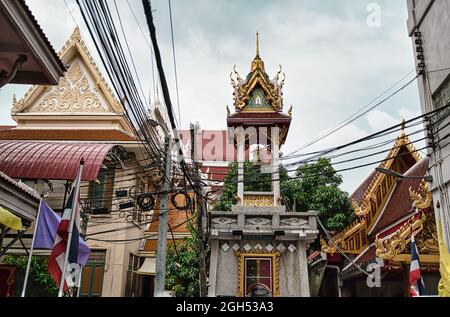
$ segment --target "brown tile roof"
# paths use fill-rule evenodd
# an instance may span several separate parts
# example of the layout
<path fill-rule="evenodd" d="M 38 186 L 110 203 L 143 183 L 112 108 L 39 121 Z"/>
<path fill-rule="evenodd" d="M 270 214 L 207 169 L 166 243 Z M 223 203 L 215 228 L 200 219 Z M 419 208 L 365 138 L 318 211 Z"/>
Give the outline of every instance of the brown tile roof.
<path fill-rule="evenodd" d="M 117 130 L 99 130 L 63 129 L 58 130 L 48 129 L 0 129 L 0 140 L 35 140 L 46 141 L 53 140 L 66 141 L 70 140 L 89 141 L 136 141 L 135 137 L 131 136 L 124 132 Z"/>
<path fill-rule="evenodd" d="M 374 245 L 373 245 L 369 247 L 369 248 L 362 256 L 355 261 L 356 264 L 360 264 L 365 263 L 376 257 L 376 249 Z"/>
<path fill-rule="evenodd" d="M 410 197 L 409 190 L 410 187 L 416 191 L 419 187 L 421 180 L 415 180 L 399 179 L 393 193 L 386 205 L 385 209 L 379 218 L 378 222 L 372 231 L 371 237 L 375 235 L 387 227 L 408 214 L 413 210 L 412 201 Z M 403 175 L 407 176 L 425 176 L 428 169 L 428 158 L 424 158 L 413 166 Z"/>
<path fill-rule="evenodd" d="M 353 193 L 349 198 L 349 202 L 355 200 L 357 204 L 361 204 L 361 203 L 368 188 L 372 182 L 377 173 L 374 169 L 371 173 L 359 186 Z"/>

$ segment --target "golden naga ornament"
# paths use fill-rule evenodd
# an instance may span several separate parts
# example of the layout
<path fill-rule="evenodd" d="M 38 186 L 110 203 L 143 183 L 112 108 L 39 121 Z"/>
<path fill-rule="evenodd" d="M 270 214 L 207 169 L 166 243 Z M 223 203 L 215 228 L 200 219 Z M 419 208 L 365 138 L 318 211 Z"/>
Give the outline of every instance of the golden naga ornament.
<path fill-rule="evenodd" d="M 414 191 L 410 186 L 409 190 L 410 196 L 413 201 L 413 206 L 418 209 L 424 209 L 429 208 L 432 204 L 432 195 L 428 188 L 428 182 L 424 180 L 422 180 L 421 185 L 420 183 L 418 191 Z"/>
<path fill-rule="evenodd" d="M 386 239 L 381 239 L 377 236 L 375 241 L 376 253 L 377 257 L 389 260 L 393 259 L 396 255 L 401 254 L 409 245 L 411 241 L 411 235 L 413 232 L 415 236 L 423 229 L 423 225 L 427 217 L 425 213 L 421 212 L 420 216 L 416 218 L 413 217 L 410 219 L 403 225 L 392 235 Z"/>
<path fill-rule="evenodd" d="M 370 208 L 368 204 L 366 202 L 362 202 L 359 206 L 355 200 L 352 200 L 351 205 L 354 210 L 355 215 L 359 217 L 361 217 L 365 216 L 370 212 Z"/>

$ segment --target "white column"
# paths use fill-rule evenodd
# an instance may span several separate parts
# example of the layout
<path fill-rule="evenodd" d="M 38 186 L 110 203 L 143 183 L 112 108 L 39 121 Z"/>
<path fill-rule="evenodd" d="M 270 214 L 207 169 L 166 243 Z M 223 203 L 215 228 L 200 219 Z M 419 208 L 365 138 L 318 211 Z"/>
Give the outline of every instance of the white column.
<path fill-rule="evenodd" d="M 244 200 L 244 172 L 245 150 L 245 135 L 243 127 L 238 128 L 237 137 L 237 150 L 238 158 L 237 156 L 238 164 L 238 196 L 240 199 L 240 203 L 238 204 L 242 205 Z"/>
<path fill-rule="evenodd" d="M 278 206 L 279 204 L 280 193 L 279 168 L 279 150 L 280 146 L 279 143 L 279 127 L 271 127 L 271 140 L 272 162 L 272 185 L 274 197 L 274 206 Z"/>
<path fill-rule="evenodd" d="M 298 255 L 299 265 L 299 272 L 300 292 L 300 296 L 303 297 L 310 297 L 309 278 L 308 271 L 308 267 L 306 253 L 306 243 L 307 242 L 299 240 L 297 244 Z"/>

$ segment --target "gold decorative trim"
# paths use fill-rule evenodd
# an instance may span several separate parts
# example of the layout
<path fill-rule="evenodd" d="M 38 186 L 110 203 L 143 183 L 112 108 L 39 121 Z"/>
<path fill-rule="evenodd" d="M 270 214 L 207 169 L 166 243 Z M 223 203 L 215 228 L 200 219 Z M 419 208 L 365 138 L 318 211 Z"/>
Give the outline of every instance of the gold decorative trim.
<path fill-rule="evenodd" d="M 423 228 L 423 224 L 426 220 L 426 216 L 424 212 L 421 212 L 420 216 L 416 218 L 414 217 L 411 218 L 397 230 L 394 234 L 390 236 L 386 239 L 380 239 L 377 235 L 375 242 L 376 252 L 376 256 L 388 260 L 392 260 L 396 255 L 401 254 L 410 243 L 411 241 L 411 234 L 414 233 L 415 237 Z"/>
<path fill-rule="evenodd" d="M 367 215 L 370 211 L 370 204 L 367 204 L 364 200 L 359 206 L 355 200 L 351 200 L 351 205 L 354 210 L 355 215 L 359 217 L 362 217 Z"/>
<path fill-rule="evenodd" d="M 103 94 L 105 97 L 108 104 L 116 114 L 123 114 L 124 109 L 121 103 L 115 98 L 114 94 L 96 64 L 84 41 L 81 36 L 78 26 L 73 32 L 69 39 L 66 42 L 58 55 L 63 62 L 67 63 L 69 58 L 71 58 L 70 54 L 73 48 L 77 49 L 82 59 L 93 76 L 94 83 Z M 15 115 L 22 111 L 32 103 L 31 99 L 43 90 L 47 89 L 50 86 L 37 85 L 33 85 L 18 102 L 14 97 L 11 113 Z"/>
<path fill-rule="evenodd" d="M 244 200 L 243 205 L 246 206 L 274 206 L 274 199 L 273 195 L 245 195 L 244 193 Z"/>
<path fill-rule="evenodd" d="M 260 258 L 272 258 L 272 263 L 273 285 L 273 297 L 280 296 L 279 283 L 280 261 L 281 253 L 277 251 L 273 251 L 259 250 L 261 251 L 256 251 L 242 252 L 234 251 L 238 261 L 238 265 L 237 269 L 238 273 L 238 279 L 237 296 L 241 297 L 245 297 L 244 287 L 245 283 L 245 257 Z"/>
<path fill-rule="evenodd" d="M 327 242 L 321 237 L 321 248 L 322 252 L 332 254 L 336 253 L 337 249 L 335 243 L 340 248 L 345 251 L 349 251 L 345 244 L 345 240 L 366 226 L 366 222 L 365 218 L 360 218 L 355 220 L 355 221 L 333 237 L 334 244 L 331 240 Z M 360 248 L 365 247 L 361 243 Z M 355 247 L 355 251 L 357 251 Z"/>
<path fill-rule="evenodd" d="M 57 87 L 52 88 L 53 91 L 46 95 L 45 98 L 38 103 L 24 109 L 27 112 L 35 112 L 39 113 L 44 112 L 86 112 L 103 113 L 107 111 L 101 103 L 96 93 L 94 93 L 88 79 L 84 73 L 79 63 L 74 63 L 68 70 L 65 77 L 63 77 Z"/>
<path fill-rule="evenodd" d="M 420 183 L 418 191 L 414 191 L 410 186 L 409 190 L 410 196 L 413 201 L 413 206 L 417 208 L 418 209 L 424 209 L 429 208 L 432 204 L 432 195 L 428 188 L 428 182 L 424 180 Z"/>

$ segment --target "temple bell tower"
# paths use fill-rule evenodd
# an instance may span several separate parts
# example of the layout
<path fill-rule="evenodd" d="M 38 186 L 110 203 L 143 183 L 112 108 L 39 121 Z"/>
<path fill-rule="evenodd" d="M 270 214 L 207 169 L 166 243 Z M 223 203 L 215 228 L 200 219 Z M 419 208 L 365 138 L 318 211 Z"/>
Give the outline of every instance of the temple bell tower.
<path fill-rule="evenodd" d="M 232 207 L 232 211 L 213 211 L 209 213 L 211 227 L 210 232 L 211 257 L 209 275 L 209 296 L 265 297 L 278 296 L 309 296 L 309 282 L 306 255 L 307 247 L 317 237 L 316 212 L 287 212 L 282 203 L 280 184 L 280 147 L 285 143 L 291 122 L 292 106 L 287 113 L 283 112 L 283 88 L 285 77 L 281 68 L 272 80 L 268 77 L 259 50 L 259 34 L 256 33 L 256 55 L 251 64 L 250 73 L 243 79 L 235 69 L 230 74 L 234 91 L 234 113 L 228 109 L 227 121 L 230 137 L 234 138 L 237 152 L 238 174 L 237 204 Z M 266 153 L 266 173 L 270 173 L 272 178 L 271 191 L 263 192 L 250 192 L 244 191 L 246 181 L 253 181 L 245 177 L 244 172 L 245 151 L 252 146 L 263 147 Z"/>

